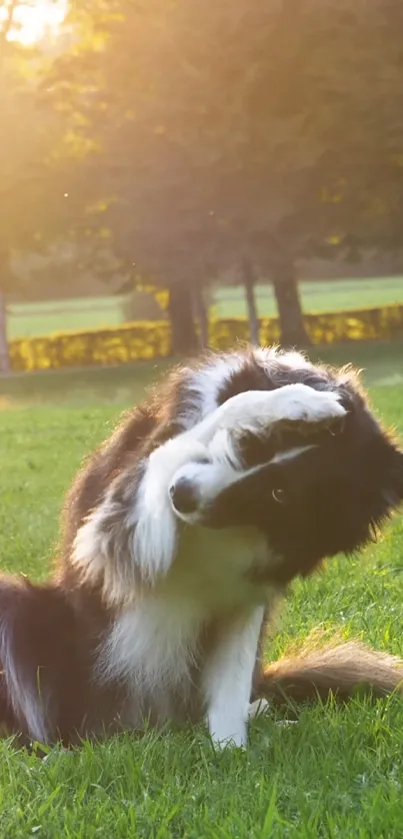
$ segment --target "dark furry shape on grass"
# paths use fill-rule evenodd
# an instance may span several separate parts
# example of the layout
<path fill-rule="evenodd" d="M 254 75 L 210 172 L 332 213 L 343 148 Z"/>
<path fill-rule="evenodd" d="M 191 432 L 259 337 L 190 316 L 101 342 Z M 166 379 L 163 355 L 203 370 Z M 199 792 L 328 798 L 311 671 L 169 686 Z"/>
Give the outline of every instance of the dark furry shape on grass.
<path fill-rule="evenodd" d="M 42 586 L 3 577 L 0 586 L 0 722 L 29 741 L 74 743 L 84 736 L 100 736 L 124 729 L 141 730 L 145 720 L 152 725 L 206 721 L 214 743 L 247 743 L 247 719 L 257 711 L 253 699 L 283 700 L 287 696 L 299 701 L 335 693 L 345 700 L 363 682 L 378 696 L 397 689 L 403 674 L 399 661 L 355 643 L 319 648 L 262 668 L 262 645 L 274 608 L 294 576 L 311 574 L 325 557 L 356 551 L 366 544 L 403 499 L 403 453 L 374 417 L 353 371 L 314 366 L 298 353 L 268 348 L 205 356 L 174 371 L 142 405 L 125 415 L 110 438 L 88 459 L 74 481 L 65 501 L 57 569 L 50 582 Z"/>

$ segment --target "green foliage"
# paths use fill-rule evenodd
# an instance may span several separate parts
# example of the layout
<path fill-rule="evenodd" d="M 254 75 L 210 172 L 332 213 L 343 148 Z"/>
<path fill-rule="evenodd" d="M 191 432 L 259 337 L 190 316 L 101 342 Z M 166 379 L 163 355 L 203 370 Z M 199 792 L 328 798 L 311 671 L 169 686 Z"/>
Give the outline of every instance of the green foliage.
<path fill-rule="evenodd" d="M 192 341 L 190 287 L 203 285 L 248 261 L 264 277 L 272 275 L 288 341 L 302 328 L 293 265 L 298 256 L 346 254 L 351 260 L 368 248 L 386 250 L 400 247 L 403 190 L 401 9 L 399 4 L 381 3 L 338 4 L 301 0 L 298 4 L 263 0 L 225 0 L 200 4 L 200 0 L 150 0 L 140 5 L 129 0 L 71 0 L 68 13 L 73 37 L 45 74 L 38 56 L 29 60 L 29 76 L 15 75 L 21 54 L 8 55 L 1 68 L 5 104 L 2 124 L 4 151 L 0 165 L 0 251 L 43 245 L 61 236 L 111 245 L 134 280 L 142 275 L 148 283 L 170 289 L 172 331 L 188 326 L 188 342 Z M 173 305 L 175 283 L 180 289 Z"/>
<path fill-rule="evenodd" d="M 249 750 L 215 755 L 203 730 L 117 737 L 104 744 L 87 744 L 71 753 L 54 748 L 44 762 L 22 752 L 14 753 L 7 742 L 0 744 L 0 835 L 14 839 L 36 836 L 51 839 L 125 839 L 130 836 L 148 839 L 184 837 L 191 839 L 268 839 L 361 839 L 400 839 L 403 814 L 403 705 L 398 697 L 371 705 L 358 698 L 344 709 L 328 704 L 300 709 L 298 726 L 275 727 L 276 713 L 253 725 Z M 19 378 L 0 383 L 2 387 L 19 388 L 27 409 L 13 408 L 0 412 L 0 457 L 2 465 L 2 503 L 0 509 L 0 561 L 3 568 L 43 579 L 49 569 L 57 534 L 57 516 L 70 481 L 88 451 L 106 437 L 122 408 L 143 397 L 145 386 L 155 380 L 155 365 L 135 368 L 74 373 L 75 381 L 66 373 Z M 386 531 L 379 546 L 372 545 L 360 558 L 334 560 L 313 579 L 293 585 L 281 623 L 266 650 L 267 659 L 273 659 L 318 626 L 337 626 L 345 637 L 363 637 L 376 646 L 402 656 L 403 588 L 403 523 L 400 516 Z M 378 377 L 378 358 L 383 357 L 385 378 L 401 368 L 401 346 L 376 349 L 350 345 L 347 358 L 368 369 L 368 381 Z M 403 386 L 371 388 L 371 397 L 382 418 L 403 433 Z M 326 352 L 328 361 L 346 361 L 337 349 Z M 30 406 L 26 388 L 33 388 L 34 411 Z M 77 408 L 76 385 L 81 376 L 80 404 Z M 40 405 L 42 388 L 48 404 Z"/>
<path fill-rule="evenodd" d="M 132 325 L 128 324 L 119 327 L 83 332 L 68 332 L 11 341 L 9 347 L 12 370 L 35 370 L 65 367 L 110 364 L 118 364 L 130 361 L 158 358 L 168 356 L 170 351 L 170 331 L 168 322 L 151 322 L 143 321 Z"/>
<path fill-rule="evenodd" d="M 49 96 L 65 118 L 67 138 L 72 150 L 81 146 L 88 171 L 89 189 L 98 194 L 97 205 L 119 256 L 162 286 L 206 284 L 226 270 L 253 263 L 262 276 L 273 275 L 284 340 L 291 343 L 305 340 L 292 263 L 301 256 L 346 254 L 356 258 L 363 248 L 399 247 L 403 196 L 401 78 L 401 9 L 374 2 L 349 6 L 301 0 L 300 4 L 268 3 L 264 0 L 223 0 L 218 4 L 196 0 L 150 0 L 140 6 L 127 0 L 91 0 L 71 3 L 71 23 L 81 35 L 72 52 L 56 62 L 48 84 Z M 191 317 L 189 304 L 177 313 L 170 311 L 174 332 Z"/>
<path fill-rule="evenodd" d="M 38 115 L 35 105 L 35 82 L 29 82 L 23 74 L 23 67 L 18 59 L 25 61 L 18 53 L 4 60 L 0 67 L 0 92 L 2 113 L 0 123 L 0 260 L 2 276 L 1 281 L 4 290 L 4 268 L 12 249 L 24 249 L 40 242 L 42 214 L 47 212 L 45 196 L 46 190 L 44 179 L 44 157 L 49 151 L 47 126 L 43 124 Z"/>
<path fill-rule="evenodd" d="M 169 323 L 161 320 L 152 322 L 142 321 L 115 327 L 77 332 L 56 333 L 52 335 L 15 339 L 10 342 L 9 351 L 12 369 L 16 371 L 40 370 L 74 366 L 118 364 L 125 362 L 169 357 L 172 353 L 171 329 Z M 393 305 L 380 308 L 304 315 L 305 326 L 311 342 L 318 345 L 337 344 L 347 341 L 392 340 L 403 337 L 403 305 Z M 218 349 L 228 349 L 239 341 L 247 343 L 249 335 L 248 321 L 244 318 L 211 319 L 209 326 L 209 346 Z M 260 344 L 267 345 L 278 343 L 280 335 L 279 318 L 261 318 L 260 323 Z"/>
<path fill-rule="evenodd" d="M 260 0 L 200 4 L 197 0 L 152 0 L 140 7 L 126 0 L 114 0 L 113 4 L 92 0 L 84 5 L 72 2 L 72 20 L 79 23 L 83 36 L 79 49 L 55 66 L 53 93 L 62 97 L 71 123 L 81 114 L 75 134 L 95 144 L 99 152 L 97 172 L 101 194 L 114 197 L 105 211 L 117 246 L 127 256 L 154 273 L 177 276 L 198 269 L 204 274 L 238 262 L 245 251 L 266 268 L 283 259 L 321 249 L 328 254 L 365 245 L 391 246 L 401 214 L 402 172 L 400 9 L 389 4 L 371 3 L 350 7 L 308 2 L 271 4 Z"/>
<path fill-rule="evenodd" d="M 10 275 L 9 258 L 15 252 L 46 251 L 50 243 L 62 237 L 64 242 L 91 239 L 99 232 L 96 225 L 90 225 L 87 216 L 87 208 L 93 197 L 88 179 L 82 165 L 83 150 L 77 139 L 69 144 L 69 132 L 57 109 L 50 109 L 43 89 L 51 58 L 32 48 L 24 47 L 17 42 L 6 40 L 10 29 L 16 27 L 14 16 L 19 8 L 30 4 L 13 0 L 2 7 L 4 16 L 0 21 L 0 95 L 1 105 L 0 140 L 0 286 L 3 291 L 16 291 L 17 277 Z M 85 151 L 93 150 L 94 145 L 85 141 Z"/>

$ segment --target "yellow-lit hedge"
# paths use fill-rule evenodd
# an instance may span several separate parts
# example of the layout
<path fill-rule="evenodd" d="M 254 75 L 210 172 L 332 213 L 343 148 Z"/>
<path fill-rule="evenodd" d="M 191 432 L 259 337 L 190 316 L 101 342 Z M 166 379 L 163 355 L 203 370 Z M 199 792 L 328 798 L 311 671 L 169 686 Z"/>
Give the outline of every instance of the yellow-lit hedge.
<path fill-rule="evenodd" d="M 12 340 L 9 347 L 11 366 L 14 371 L 26 371 L 64 367 L 109 364 L 168 357 L 170 353 L 170 327 L 168 321 L 137 322 L 121 326 L 83 332 L 67 332 L 29 338 Z M 403 305 L 390 305 L 380 308 L 304 315 L 304 321 L 311 341 L 316 344 L 329 344 L 349 341 L 378 339 L 391 340 L 403 337 Z M 210 346 L 223 350 L 249 338 L 249 325 L 245 318 L 213 319 L 210 324 Z M 263 318 L 260 322 L 260 339 L 262 344 L 271 344 L 279 341 L 280 331 L 278 318 Z"/>

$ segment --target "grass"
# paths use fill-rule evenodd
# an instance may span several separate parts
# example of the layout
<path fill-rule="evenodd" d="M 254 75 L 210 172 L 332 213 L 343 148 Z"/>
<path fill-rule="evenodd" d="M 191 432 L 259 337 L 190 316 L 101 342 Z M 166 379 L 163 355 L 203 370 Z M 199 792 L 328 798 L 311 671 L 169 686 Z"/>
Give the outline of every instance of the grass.
<path fill-rule="evenodd" d="M 41 301 L 37 303 L 15 303 L 8 305 L 7 326 L 8 339 L 33 336 L 71 330 L 78 331 L 94 328 L 102 328 L 106 326 L 117 326 L 124 322 L 124 312 L 123 299 L 118 296 L 107 296 L 109 297 L 85 298 L 75 298 L 63 301 Z"/>
<path fill-rule="evenodd" d="M 69 330 L 81 330 L 120 325 L 124 320 L 124 307 L 121 297 L 110 297 L 73 299 L 68 301 L 12 304 L 9 308 L 7 326 L 9 339 Z M 402 277 L 390 277 L 363 279 L 350 279 L 334 282 L 327 281 L 301 282 L 300 287 L 303 307 L 306 312 L 362 308 L 398 302 L 403 304 L 403 282 Z M 237 288 L 222 288 L 214 290 L 212 303 L 215 316 L 247 316 L 243 288 Z M 276 303 L 271 285 L 256 287 L 259 315 L 276 315 Z"/>
<path fill-rule="evenodd" d="M 322 312 L 339 311 L 345 309 L 357 309 L 377 306 L 394 303 L 403 303 L 403 282 L 402 277 L 389 277 L 358 279 L 349 279 L 336 281 L 304 281 L 299 284 L 303 310 L 307 312 Z M 242 288 L 222 288 L 215 291 L 214 300 L 214 311 L 217 316 L 246 316 L 246 306 Z M 277 315 L 277 311 L 273 288 L 269 285 L 255 287 L 259 316 Z"/>
<path fill-rule="evenodd" d="M 396 696 L 373 705 L 357 698 L 345 709 L 330 704 L 301 708 L 297 724 L 288 728 L 275 727 L 275 714 L 251 726 L 251 744 L 246 752 L 214 753 L 203 730 L 151 734 L 139 739 L 126 735 L 92 747 L 88 744 L 68 754 L 55 747 L 44 761 L 11 750 L 7 742 L 0 743 L 0 836 L 10 839 L 38 836 L 42 839 L 120 839 L 124 837 L 208 839 L 284 839 L 402 837 L 403 812 L 403 703 Z M 84 454 L 108 434 L 118 414 L 132 399 L 140 399 L 154 370 L 147 365 L 102 371 L 82 371 L 2 380 L 1 401 L 5 408 L 0 414 L 1 501 L 0 510 L 0 565 L 5 569 L 43 578 L 49 569 L 63 495 Z M 267 647 L 267 656 L 277 657 L 292 643 L 303 639 L 316 626 L 340 628 L 345 636 L 360 636 L 375 646 L 403 656 L 403 519 L 396 517 L 378 546 L 371 546 L 360 559 L 334 559 L 320 576 L 294 584 L 277 633 Z M 327 351 L 328 360 L 344 362 L 348 358 L 367 368 L 366 377 L 377 412 L 403 434 L 403 381 L 387 384 L 398 373 L 403 345 L 382 345 Z"/>
<path fill-rule="evenodd" d="M 44 405 L 78 407 L 89 405 L 113 405 L 117 407 L 135 403 L 143 397 L 145 388 L 169 367 L 169 361 L 157 362 L 131 363 L 117 367 L 63 368 L 59 370 L 39 371 L 35 373 L 25 373 L 0 376 L 0 407 Z M 343 364 L 353 361 L 357 367 L 363 368 L 366 382 L 375 386 L 403 384 L 403 371 L 402 366 L 403 344 L 399 342 L 392 343 L 384 342 L 356 342 L 335 348 L 331 347 L 311 348 L 310 357 L 316 361 Z"/>

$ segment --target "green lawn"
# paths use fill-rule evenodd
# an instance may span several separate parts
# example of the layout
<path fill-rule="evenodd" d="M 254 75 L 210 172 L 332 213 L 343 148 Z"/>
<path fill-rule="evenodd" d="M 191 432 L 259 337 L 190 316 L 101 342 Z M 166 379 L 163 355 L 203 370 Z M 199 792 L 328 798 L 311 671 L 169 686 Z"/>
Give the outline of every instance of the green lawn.
<path fill-rule="evenodd" d="M 93 328 L 102 328 L 106 326 L 119 326 L 124 320 L 124 312 L 123 299 L 117 296 L 86 298 L 75 298 L 63 301 L 43 301 L 36 303 L 18 303 L 9 304 L 7 319 L 7 331 L 9 340 L 15 338 L 32 336 L 72 330 L 78 331 Z"/>
<path fill-rule="evenodd" d="M 121 297 L 110 297 L 73 299 L 68 301 L 15 304 L 10 305 L 7 326 L 9 339 L 69 330 L 80 330 L 120 325 L 124 320 L 124 305 Z M 334 282 L 329 281 L 301 282 L 300 286 L 303 308 L 307 312 L 362 308 L 398 302 L 403 304 L 403 277 L 384 277 L 365 279 L 350 279 Z M 212 310 L 217 317 L 246 316 L 246 309 L 243 288 L 216 288 L 212 295 Z M 276 314 L 276 305 L 271 285 L 257 286 L 256 292 L 259 314 L 265 316 Z"/>
<path fill-rule="evenodd" d="M 334 311 L 372 307 L 393 303 L 403 303 L 403 277 L 382 277 L 366 279 L 349 279 L 336 281 L 305 281 L 300 283 L 300 291 L 303 310 L 307 312 Z M 216 289 L 214 301 L 214 311 L 217 316 L 246 316 L 246 308 L 243 292 L 241 288 Z M 271 286 L 256 286 L 256 293 L 259 315 L 264 316 L 273 315 L 277 313 L 274 294 Z"/>
<path fill-rule="evenodd" d="M 302 708 L 298 724 L 287 728 L 274 727 L 275 715 L 252 725 L 250 746 L 245 753 L 229 752 L 214 754 L 203 731 L 149 735 L 137 740 L 128 735 L 94 747 L 86 746 L 70 754 L 53 749 L 45 761 L 11 751 L 7 743 L 0 743 L 0 837 L 20 839 L 35 835 L 48 839 L 113 839 L 122 837 L 211 839 L 326 838 L 336 839 L 402 838 L 403 830 L 403 703 L 396 697 L 372 706 L 357 698 L 347 708 L 337 709 L 331 705 Z M 147 365 L 99 371 L 71 371 L 3 380 L 0 397 L 0 457 L 1 461 L 0 562 L 3 569 L 44 577 L 50 564 L 62 497 L 84 454 L 108 434 L 121 408 L 141 397 L 154 369 Z M 294 585 L 276 635 L 267 648 L 267 656 L 278 656 L 289 643 L 302 638 L 317 625 L 341 627 L 345 636 L 361 636 L 374 645 L 403 656 L 403 519 L 396 518 L 377 547 L 372 545 L 362 557 L 352 560 L 336 559 L 318 577 Z M 403 345 L 377 345 L 328 350 L 325 357 L 343 362 L 350 359 L 367 368 L 366 378 L 377 411 L 403 435 L 403 382 L 400 373 Z"/>

